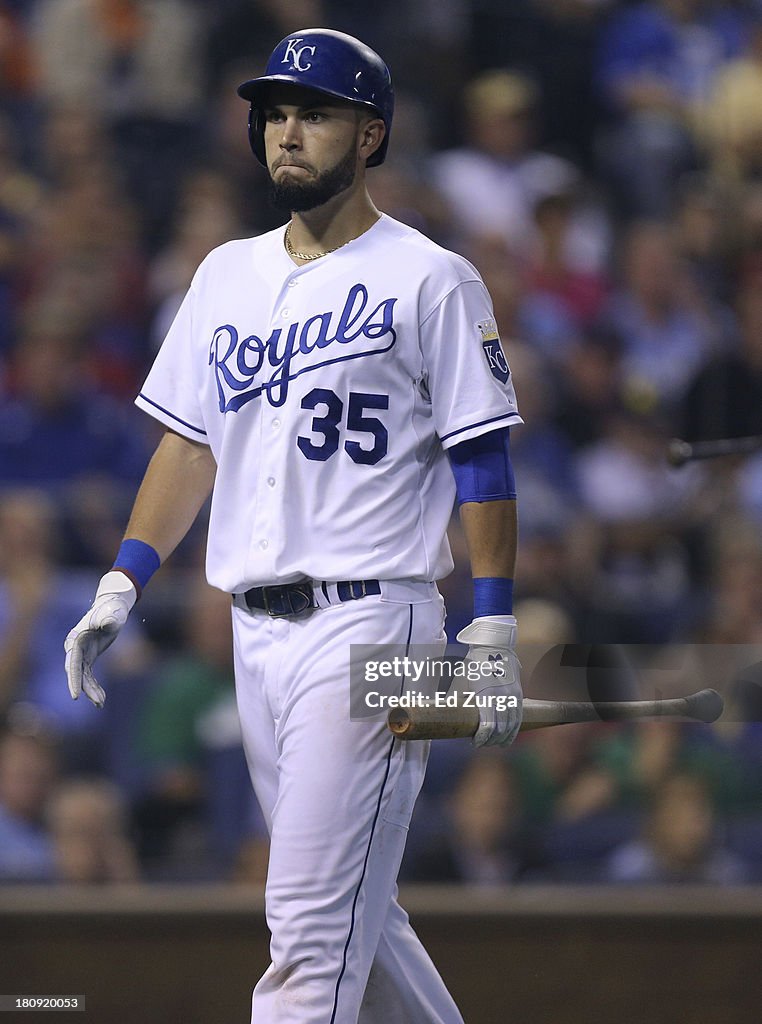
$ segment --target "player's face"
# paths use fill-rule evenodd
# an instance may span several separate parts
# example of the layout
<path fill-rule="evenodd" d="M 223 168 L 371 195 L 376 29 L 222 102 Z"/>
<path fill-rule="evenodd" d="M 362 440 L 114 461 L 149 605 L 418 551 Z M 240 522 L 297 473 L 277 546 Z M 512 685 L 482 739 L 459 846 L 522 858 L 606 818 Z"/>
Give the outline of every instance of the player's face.
<path fill-rule="evenodd" d="M 352 186 L 356 178 L 359 165 L 359 140 L 363 116 L 354 105 L 331 100 L 308 90 L 290 88 L 272 91 L 265 109 L 265 148 L 271 179 L 270 197 L 276 207 L 290 211 L 306 211 L 321 205 Z"/>

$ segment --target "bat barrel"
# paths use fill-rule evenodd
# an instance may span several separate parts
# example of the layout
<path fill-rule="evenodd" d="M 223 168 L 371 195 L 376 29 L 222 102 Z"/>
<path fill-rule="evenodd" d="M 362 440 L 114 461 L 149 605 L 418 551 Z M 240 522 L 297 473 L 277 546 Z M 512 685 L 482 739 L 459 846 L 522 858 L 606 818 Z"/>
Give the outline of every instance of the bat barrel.
<path fill-rule="evenodd" d="M 684 698 L 687 706 L 686 717 L 707 723 L 711 723 L 719 719 L 723 712 L 724 708 L 723 698 L 716 690 L 707 688 Z"/>

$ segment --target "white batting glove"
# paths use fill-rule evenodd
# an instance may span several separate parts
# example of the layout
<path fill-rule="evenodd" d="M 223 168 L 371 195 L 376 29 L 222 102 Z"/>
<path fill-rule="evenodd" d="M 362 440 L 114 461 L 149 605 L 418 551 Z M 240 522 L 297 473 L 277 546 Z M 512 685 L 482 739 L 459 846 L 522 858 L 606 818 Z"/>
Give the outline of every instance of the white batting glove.
<path fill-rule="evenodd" d="M 473 746 L 508 745 L 517 737 L 521 725 L 523 696 L 520 681 L 520 665 L 515 650 L 517 631 L 517 621 L 513 615 L 480 616 L 457 634 L 456 641 L 470 645 L 465 660 L 480 664 L 480 682 L 473 692 L 483 699 L 477 701 L 479 713 L 479 725 L 473 739 Z M 512 697 L 516 698 L 516 706 L 500 707 Z"/>
<path fill-rule="evenodd" d="M 137 599 L 136 588 L 126 574 L 118 570 L 112 570 L 104 575 L 100 581 L 92 606 L 65 638 L 64 649 L 66 654 L 65 665 L 69 690 L 73 699 L 78 699 L 82 690 L 95 706 L 102 707 L 105 701 L 105 693 L 94 677 L 92 668 L 96 658 L 111 645 L 124 625 L 131 610 Z"/>

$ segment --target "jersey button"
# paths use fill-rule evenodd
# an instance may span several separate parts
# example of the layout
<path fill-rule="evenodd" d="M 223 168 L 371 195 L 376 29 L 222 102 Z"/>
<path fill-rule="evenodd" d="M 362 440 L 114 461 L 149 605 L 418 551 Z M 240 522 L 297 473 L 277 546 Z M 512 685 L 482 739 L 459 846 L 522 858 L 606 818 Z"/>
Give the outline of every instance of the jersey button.
<path fill-rule="evenodd" d="M 271 488 L 275 486 L 276 480 L 275 482 L 275 478 L 271 477 L 270 476 L 267 480 L 268 484 Z"/>
<path fill-rule="evenodd" d="M 281 317 L 285 319 L 288 319 L 291 315 L 291 310 L 288 308 L 284 308 L 281 312 Z"/>
<path fill-rule="evenodd" d="M 296 280 L 292 279 L 287 282 L 287 287 L 292 288 L 296 286 L 298 282 Z"/>
<path fill-rule="evenodd" d="M 262 550 L 266 550 L 268 548 L 269 544 L 268 540 L 265 539 L 260 541 L 260 547 Z"/>
<path fill-rule="evenodd" d="M 272 426 L 274 430 L 278 430 L 280 426 L 280 420 L 276 418 L 272 422 Z"/>

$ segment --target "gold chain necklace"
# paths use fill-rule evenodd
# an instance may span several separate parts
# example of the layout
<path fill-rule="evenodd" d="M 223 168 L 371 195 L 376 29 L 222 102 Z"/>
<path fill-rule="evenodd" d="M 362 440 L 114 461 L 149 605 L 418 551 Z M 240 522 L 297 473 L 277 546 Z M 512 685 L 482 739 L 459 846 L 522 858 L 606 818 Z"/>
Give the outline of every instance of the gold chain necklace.
<path fill-rule="evenodd" d="M 290 257 L 306 261 L 313 261 L 336 251 L 354 239 L 350 239 L 345 242 L 330 249 L 321 252 L 309 254 L 296 251 L 291 244 L 290 236 L 292 223 L 290 221 L 287 226 L 284 239 L 286 251 Z"/>

